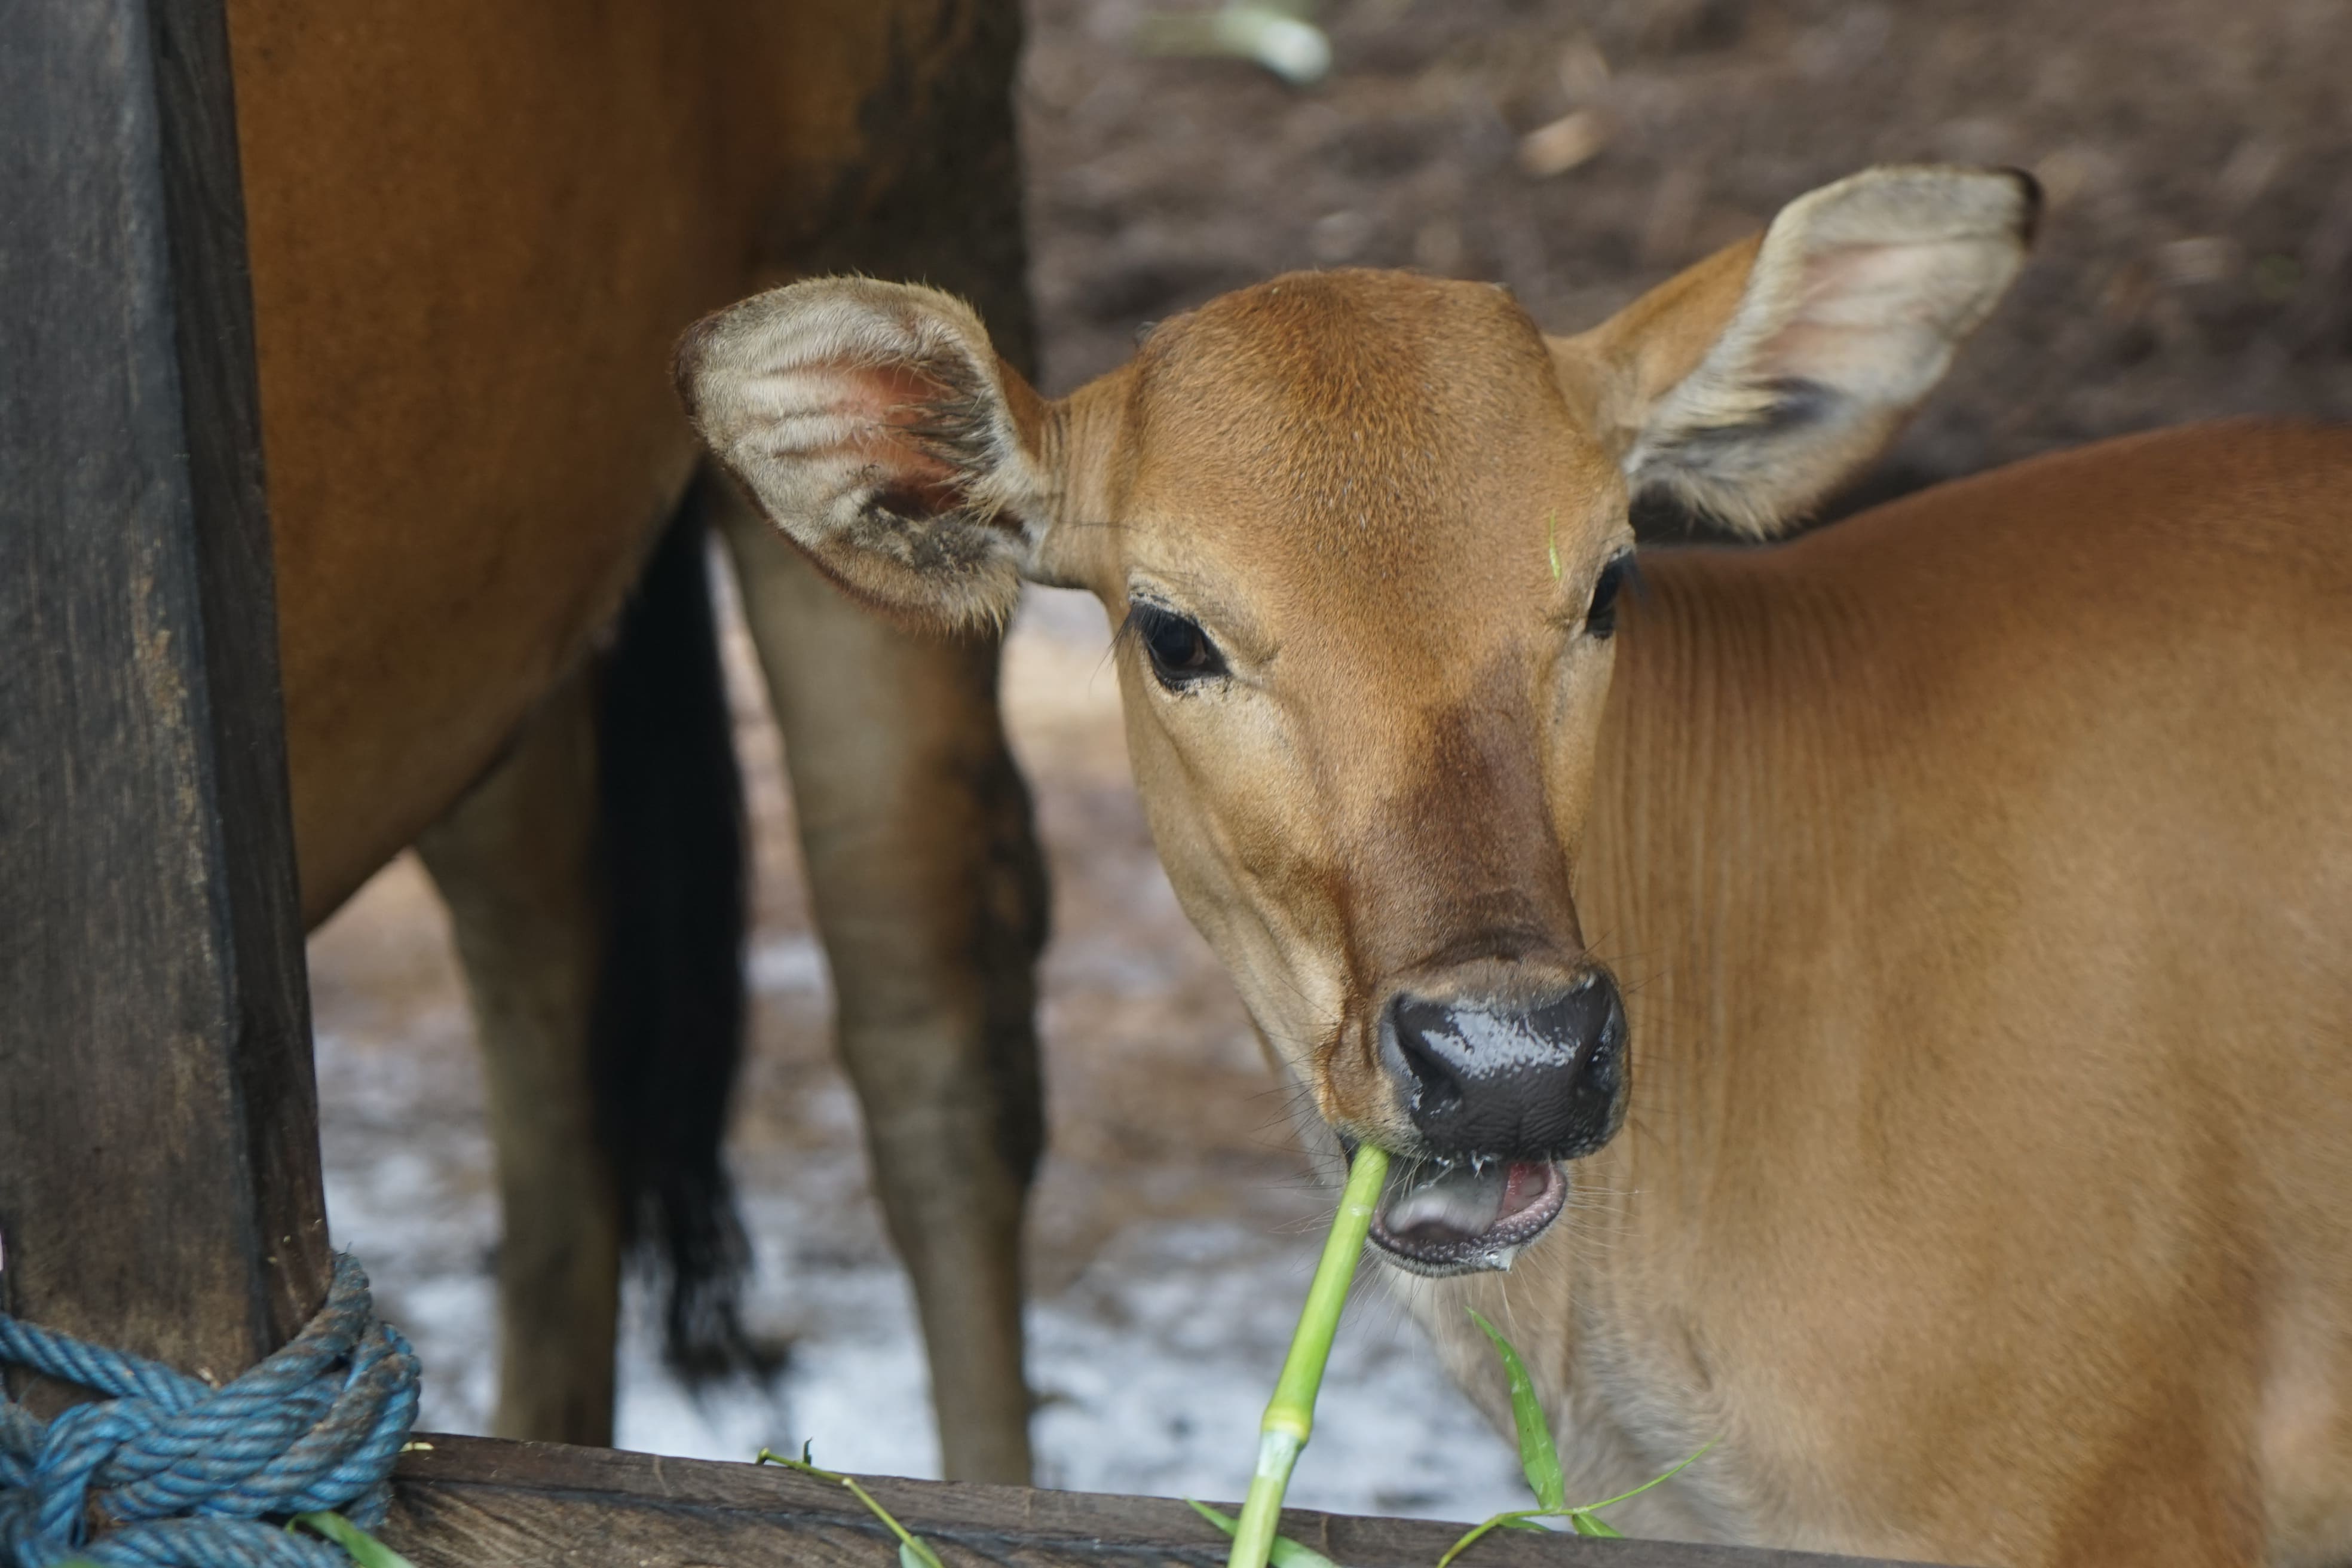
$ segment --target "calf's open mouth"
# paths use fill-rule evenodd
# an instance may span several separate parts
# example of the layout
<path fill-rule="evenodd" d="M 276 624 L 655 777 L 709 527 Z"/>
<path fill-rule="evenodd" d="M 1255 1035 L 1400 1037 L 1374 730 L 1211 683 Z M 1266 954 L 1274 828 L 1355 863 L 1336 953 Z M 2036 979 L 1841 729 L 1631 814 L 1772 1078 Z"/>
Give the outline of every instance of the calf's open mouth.
<path fill-rule="evenodd" d="M 1370 1228 L 1371 1238 L 1401 1266 L 1413 1272 L 1433 1276 L 1508 1268 L 1519 1249 L 1547 1230 L 1565 1207 L 1569 1184 L 1565 1171 L 1551 1162 L 1487 1160 L 1401 1163 L 1391 1176 Z"/>

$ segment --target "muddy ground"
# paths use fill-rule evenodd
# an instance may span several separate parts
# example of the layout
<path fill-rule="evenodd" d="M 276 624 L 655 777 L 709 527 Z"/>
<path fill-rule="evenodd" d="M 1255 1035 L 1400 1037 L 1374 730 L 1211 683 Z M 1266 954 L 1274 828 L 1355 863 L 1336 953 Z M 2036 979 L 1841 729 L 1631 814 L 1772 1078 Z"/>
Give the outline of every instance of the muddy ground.
<path fill-rule="evenodd" d="M 1402 266 L 1507 282 L 1548 328 L 1580 327 L 1766 219 L 1780 202 L 1873 160 L 2011 163 L 2037 172 L 2051 199 L 2038 259 L 1865 490 L 1874 493 L 2159 423 L 2254 411 L 2352 416 L 2352 12 L 2343 0 L 1905 0 L 1904 5 L 1795 0 L 1368 0 L 1323 7 L 1337 61 L 1328 82 L 1302 92 L 1237 61 L 1142 58 L 1132 46 L 1145 8 L 1128 0 L 1035 0 L 1023 107 L 1047 390 L 1062 391 L 1118 362 L 1139 326 L 1275 270 L 1339 264 Z M 1057 938 L 1045 974 L 1052 1138 L 1032 1239 L 1044 1479 L 1126 1490 L 1233 1492 L 1312 1254 L 1318 1215 L 1239 1006 L 1158 872 L 1127 777 L 1100 615 L 1088 601 L 1037 595 L 1008 656 L 1008 710 L 1055 872 Z M 643 1323 L 626 1349 L 622 1441 L 635 1447 L 733 1457 L 805 1437 L 845 1467 L 925 1474 L 934 1463 L 908 1308 L 866 1190 L 852 1099 L 830 1058 L 823 963 L 810 939 L 777 751 L 739 642 L 733 653 L 760 853 L 756 1042 L 735 1151 L 761 1251 L 756 1320 L 797 1344 L 783 1381 L 688 1402 L 658 1375 Z M 390 1310 L 415 1331 L 430 1369 L 427 1423 L 478 1428 L 490 1398 L 488 1162 L 465 1015 L 431 889 L 404 858 L 312 942 L 331 1207 L 339 1240 L 370 1258 Z M 1515 1500 L 1512 1459 L 1440 1383 L 1391 1310 L 1357 1312 L 1297 1492 L 1310 1504 L 1464 1516 Z"/>
<path fill-rule="evenodd" d="M 1119 362 L 1139 325 L 1278 269 L 1333 265 L 1402 266 L 1507 283 L 1549 330 L 1591 325 L 1644 289 L 1763 224 L 1787 199 L 1874 161 L 1950 161 L 2025 167 L 2049 197 L 2036 260 L 1873 481 L 1895 488 L 2155 425 L 2255 411 L 2352 416 L 2352 6 L 2332 0 L 1362 0 L 1318 8 L 1335 46 L 1332 77 L 1306 93 L 1238 63 L 1137 58 L 1123 47 L 1148 7 L 1129 0 L 1034 0 L 1025 117 L 1036 268 L 1051 387 L 1061 391 Z M 1596 147 L 1586 162 L 1545 177 L 1522 163 L 1528 136 L 1579 115 L 1551 148 Z"/>

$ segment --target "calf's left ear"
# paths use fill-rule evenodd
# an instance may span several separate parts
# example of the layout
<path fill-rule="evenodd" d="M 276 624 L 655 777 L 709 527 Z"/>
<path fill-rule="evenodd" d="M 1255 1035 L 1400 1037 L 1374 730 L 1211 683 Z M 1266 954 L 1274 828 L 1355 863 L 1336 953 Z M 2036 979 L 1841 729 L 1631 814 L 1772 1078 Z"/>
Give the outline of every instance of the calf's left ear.
<path fill-rule="evenodd" d="M 1550 341 L 1561 388 L 1602 442 L 1615 452 L 1634 490 L 1664 491 L 1750 534 L 1767 534 L 1822 498 L 1878 452 L 1948 368 L 1958 344 L 1985 318 L 2021 268 L 2039 212 L 2039 189 L 2017 171 L 1921 166 L 1875 168 L 1806 195 L 1782 210 L 1762 236 L 1732 247 L 1658 287 L 1589 333 Z"/>
<path fill-rule="evenodd" d="M 993 351 L 982 323 L 960 300 L 926 288 L 839 277 L 806 281 L 751 298 L 697 324 L 680 341 L 674 363 L 678 388 L 698 433 L 771 520 L 830 576 L 859 597 L 919 619 L 949 626 L 1006 621 L 1050 521 L 1055 490 L 1043 456 L 1049 407 Z"/>

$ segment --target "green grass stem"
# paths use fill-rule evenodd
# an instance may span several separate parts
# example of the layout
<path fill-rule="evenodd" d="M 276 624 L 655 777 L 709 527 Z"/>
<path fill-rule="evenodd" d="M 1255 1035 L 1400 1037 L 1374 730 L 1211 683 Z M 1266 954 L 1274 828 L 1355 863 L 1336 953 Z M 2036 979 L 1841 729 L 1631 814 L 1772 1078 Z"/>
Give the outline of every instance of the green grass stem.
<path fill-rule="evenodd" d="M 908 1530 L 867 1492 L 855 1478 L 818 1468 L 805 1455 L 799 1458 L 775 1453 L 763 1446 L 757 1454 L 754 1463 L 780 1465 L 843 1486 L 898 1538 L 901 1568 L 945 1568 L 932 1548 Z"/>
<path fill-rule="evenodd" d="M 1267 1568 L 1284 1493 L 1296 1461 L 1311 1436 L 1315 1405 L 1334 1336 L 1387 1173 L 1387 1152 L 1367 1143 L 1358 1150 L 1277 1384 L 1262 1419 L 1258 1458 L 1237 1526 L 1227 1568 Z"/>

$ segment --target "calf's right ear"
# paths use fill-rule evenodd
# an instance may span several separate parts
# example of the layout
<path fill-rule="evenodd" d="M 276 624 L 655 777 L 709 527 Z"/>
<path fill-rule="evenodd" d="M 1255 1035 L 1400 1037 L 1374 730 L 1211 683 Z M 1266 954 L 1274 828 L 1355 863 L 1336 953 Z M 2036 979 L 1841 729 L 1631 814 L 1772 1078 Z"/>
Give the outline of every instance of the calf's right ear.
<path fill-rule="evenodd" d="M 980 321 L 961 302 L 931 289 L 838 277 L 802 282 L 749 299 L 691 327 L 676 350 L 676 380 L 694 426 L 718 459 L 747 487 L 762 511 L 826 574 L 860 598 L 920 619 L 952 626 L 1007 620 L 1051 520 L 1056 492 L 1045 456 L 1050 412 L 1044 401 L 996 355 Z"/>

